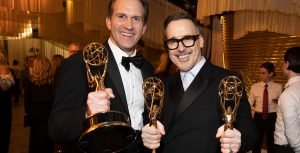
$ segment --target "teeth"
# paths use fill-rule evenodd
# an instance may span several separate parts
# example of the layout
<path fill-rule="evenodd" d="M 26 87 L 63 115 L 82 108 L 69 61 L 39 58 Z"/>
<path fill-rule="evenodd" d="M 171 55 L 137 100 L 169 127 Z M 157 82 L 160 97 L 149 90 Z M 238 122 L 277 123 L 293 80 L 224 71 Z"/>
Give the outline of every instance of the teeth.
<path fill-rule="evenodd" d="M 190 54 L 186 54 L 188 55 L 185 55 L 177 56 L 181 59 L 188 57 Z"/>
<path fill-rule="evenodd" d="M 122 35 L 128 36 L 132 36 L 134 34 L 126 33 L 122 33 Z"/>

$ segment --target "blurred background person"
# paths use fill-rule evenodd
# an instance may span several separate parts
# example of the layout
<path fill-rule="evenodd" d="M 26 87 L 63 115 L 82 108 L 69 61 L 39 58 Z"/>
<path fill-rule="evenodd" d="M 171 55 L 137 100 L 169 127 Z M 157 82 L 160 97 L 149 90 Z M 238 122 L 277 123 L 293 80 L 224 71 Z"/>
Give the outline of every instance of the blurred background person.
<path fill-rule="evenodd" d="M 53 72 L 55 73 L 57 69 L 60 65 L 63 60 L 65 59 L 62 55 L 56 54 L 52 56 L 52 62 L 51 60 Z"/>
<path fill-rule="evenodd" d="M 287 50 L 284 56 L 284 61 L 282 69 L 285 77 L 287 77 L 288 81 L 285 85 L 285 88 L 280 97 L 278 103 L 277 116 L 276 125 L 276 129 L 274 133 L 276 153 L 300 153 L 300 140 L 299 142 L 300 134 L 300 127 L 299 129 L 300 121 L 300 47 L 292 47 Z"/>
<path fill-rule="evenodd" d="M 259 72 L 260 82 L 256 83 L 252 85 L 250 91 L 249 100 L 250 104 L 255 112 L 254 117 L 255 124 L 258 130 L 260 139 L 259 140 L 259 144 L 251 151 L 254 153 L 260 153 L 265 134 L 266 135 L 267 143 L 267 153 L 275 153 L 274 138 L 274 134 L 276 118 L 277 102 L 282 91 L 282 85 L 274 82 L 273 78 L 275 75 L 275 68 L 274 64 L 269 62 L 264 62 L 259 68 Z"/>
<path fill-rule="evenodd" d="M 6 63 L 6 61 L 4 56 L 0 51 L 0 98 L 1 102 L 0 113 L 0 117 L 1 123 L 0 130 L 1 132 L 0 137 L 1 141 L 0 146 L 0 153 L 8 153 L 9 146 L 10 140 L 11 129 L 12 119 L 12 115 L 11 96 L 11 89 L 14 84 L 13 76 L 10 72 L 9 67 Z"/>
<path fill-rule="evenodd" d="M 27 121 L 26 125 L 30 127 L 29 149 L 28 153 L 53 153 L 53 144 L 48 136 L 47 123 L 48 119 L 51 109 L 53 101 L 53 92 L 52 92 L 54 76 L 54 72 L 52 68 L 51 63 L 49 59 L 43 56 L 35 56 L 32 67 L 29 72 L 29 76 L 28 80 L 24 80 L 26 85 L 24 88 L 24 100 L 25 112 L 27 117 Z"/>
<path fill-rule="evenodd" d="M 56 72 L 61 63 L 65 58 L 62 55 L 56 54 L 52 56 L 52 60 L 51 60 L 53 72 L 54 72 L 54 76 L 56 76 Z M 55 144 L 54 147 L 54 153 L 68 152 L 67 148 L 66 148 L 67 146 L 64 147 L 64 150 L 63 148 L 63 144 Z M 56 78 L 55 77 L 54 82 L 55 82 Z M 53 89 L 54 87 L 54 86 L 53 84 Z M 52 83 L 54 84 L 56 83 L 54 83 Z"/>
<path fill-rule="evenodd" d="M 68 48 L 68 51 L 70 56 L 76 53 L 81 50 L 81 47 L 79 43 L 71 43 Z"/>
<path fill-rule="evenodd" d="M 23 80 L 28 80 L 30 68 L 31 70 L 33 66 L 33 60 L 34 62 L 35 55 L 28 55 L 26 58 L 24 65 L 24 69 L 21 70 L 21 77 L 20 84 L 21 88 L 21 92 L 24 96 L 24 87 L 26 86 L 25 84 L 29 81 L 25 81 Z"/>
<path fill-rule="evenodd" d="M 17 102 L 19 101 L 20 91 L 20 87 L 21 71 L 21 67 L 19 65 L 19 61 L 17 60 L 13 60 L 12 71 L 13 69 L 13 75 L 15 83 L 14 87 L 13 88 L 13 98 L 14 96 L 13 102 Z"/>
<path fill-rule="evenodd" d="M 161 79 L 164 79 L 168 76 L 177 72 L 178 71 L 177 68 L 170 60 L 167 51 L 166 53 L 165 51 L 161 53 L 160 57 L 159 64 L 155 71 L 156 76 Z"/>

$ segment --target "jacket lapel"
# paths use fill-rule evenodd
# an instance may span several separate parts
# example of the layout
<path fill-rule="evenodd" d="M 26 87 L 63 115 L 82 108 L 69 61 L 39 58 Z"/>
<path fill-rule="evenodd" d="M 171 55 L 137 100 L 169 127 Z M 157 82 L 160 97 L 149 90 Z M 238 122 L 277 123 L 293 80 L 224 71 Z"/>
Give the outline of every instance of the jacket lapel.
<path fill-rule="evenodd" d="M 146 62 L 144 58 L 143 59 L 143 63 L 144 63 L 141 69 L 141 71 L 143 79 L 144 80 L 151 76 L 152 76 L 151 72 L 149 72 L 149 67 L 146 66 Z"/>
<path fill-rule="evenodd" d="M 175 114 L 173 119 L 174 123 L 182 114 L 195 100 L 207 87 L 211 82 L 207 77 L 208 74 L 206 74 L 206 67 L 208 66 L 206 61 L 206 63 L 205 64 L 197 75 L 192 82 L 185 92 L 183 96 L 179 102 L 177 106 Z"/>
<path fill-rule="evenodd" d="M 129 110 L 128 110 L 126 97 L 122 80 L 116 61 L 110 48 L 107 41 L 104 44 L 108 52 L 108 56 L 107 71 L 108 74 L 110 79 L 111 79 L 113 83 L 116 88 L 118 95 L 120 96 L 121 102 L 122 103 L 127 115 L 129 116 Z"/>
<path fill-rule="evenodd" d="M 166 102 L 166 105 L 162 108 L 164 108 L 164 113 L 162 113 L 164 119 L 164 123 L 166 130 L 168 130 L 172 124 L 176 111 L 177 104 L 179 103 L 182 98 L 184 94 L 184 90 L 182 84 L 180 76 L 180 75 L 179 71 L 173 78 L 172 76 L 172 82 L 171 80 L 169 85 L 168 85 L 166 90 L 170 91 L 165 94 L 166 98 L 165 97 Z"/>

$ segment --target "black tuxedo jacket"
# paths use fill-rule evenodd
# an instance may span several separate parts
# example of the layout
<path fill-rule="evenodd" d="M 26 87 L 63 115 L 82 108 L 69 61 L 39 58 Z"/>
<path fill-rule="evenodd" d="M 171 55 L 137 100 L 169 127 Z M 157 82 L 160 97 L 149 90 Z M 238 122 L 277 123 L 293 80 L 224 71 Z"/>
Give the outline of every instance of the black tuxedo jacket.
<path fill-rule="evenodd" d="M 55 95 L 54 102 L 51 114 L 48 122 L 49 132 L 50 137 L 57 143 L 61 143 L 76 140 L 80 134 L 81 130 L 81 124 L 85 118 L 86 112 L 86 103 L 88 92 L 93 91 L 88 86 L 86 73 L 86 69 L 84 61 L 83 62 L 82 52 L 73 55 L 63 61 L 57 73 L 55 84 Z M 110 109 L 118 111 L 125 113 L 130 117 L 127 105 L 126 97 L 120 73 L 117 64 L 110 48 L 106 40 L 104 45 L 108 51 L 108 55 L 107 72 L 105 78 L 105 84 L 104 82 L 106 88 L 112 88 L 115 98 L 111 100 Z M 154 74 L 153 68 L 151 64 L 144 59 L 142 68 L 141 69 L 143 80 Z M 103 69 L 103 65 L 90 70 L 95 72 L 99 72 L 99 69 Z M 144 121 L 148 118 L 145 114 Z M 103 72 L 100 70 L 101 74 Z"/>
<path fill-rule="evenodd" d="M 216 153 L 220 152 L 220 146 L 219 139 L 216 138 L 217 129 L 224 123 L 222 120 L 222 111 L 220 105 L 220 99 L 218 93 L 218 87 L 221 80 L 225 77 L 231 75 L 237 76 L 235 73 L 213 65 L 208 62 L 206 62 L 191 84 L 184 93 L 180 76 L 180 72 L 166 79 L 165 84 L 166 95 L 165 96 L 165 105 L 162 113 L 161 120 L 165 127 L 166 133 L 162 140 L 161 150 L 166 153 Z M 245 92 L 244 90 L 237 113 L 237 118 L 234 127 L 241 132 L 242 143 L 240 151 L 242 152 L 248 150 L 256 143 L 257 143 L 258 137 L 250 112 L 250 106 Z"/>

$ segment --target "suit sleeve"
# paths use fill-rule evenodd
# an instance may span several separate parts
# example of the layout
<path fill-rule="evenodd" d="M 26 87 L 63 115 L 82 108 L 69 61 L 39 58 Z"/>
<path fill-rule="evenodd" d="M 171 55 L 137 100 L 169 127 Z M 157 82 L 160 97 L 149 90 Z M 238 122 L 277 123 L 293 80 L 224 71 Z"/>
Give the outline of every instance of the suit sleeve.
<path fill-rule="evenodd" d="M 64 61 L 57 72 L 56 76 L 54 94 L 54 101 L 51 113 L 48 122 L 48 128 L 49 136 L 53 139 L 55 143 L 62 143 L 70 141 L 74 141 L 80 134 L 81 123 L 85 118 L 86 102 L 87 92 L 88 94 L 87 88 L 83 62 L 81 54 L 75 54 Z"/>

